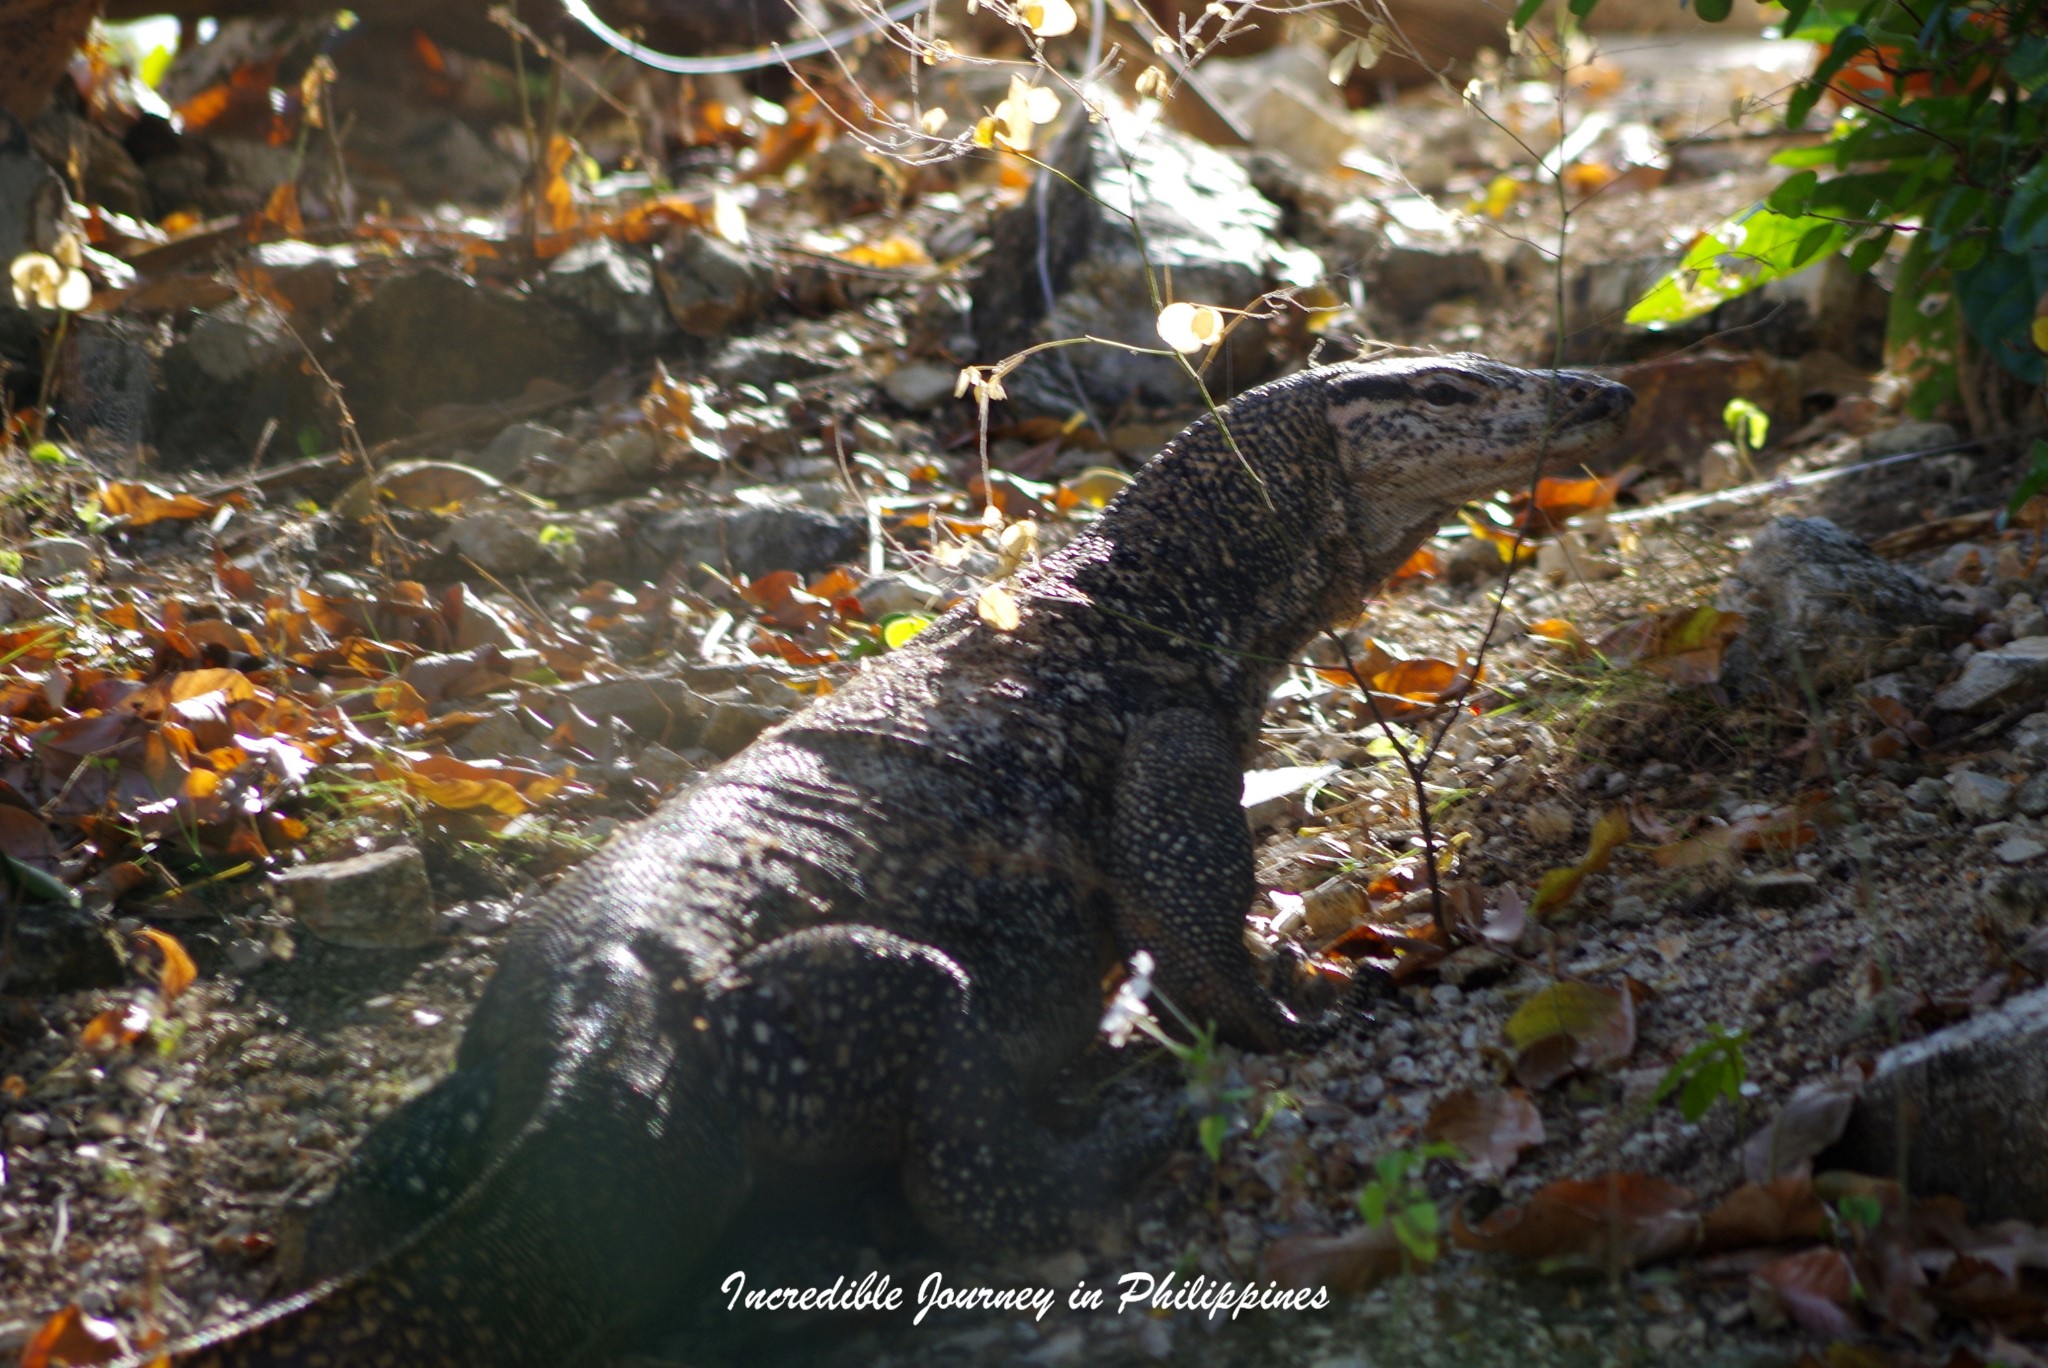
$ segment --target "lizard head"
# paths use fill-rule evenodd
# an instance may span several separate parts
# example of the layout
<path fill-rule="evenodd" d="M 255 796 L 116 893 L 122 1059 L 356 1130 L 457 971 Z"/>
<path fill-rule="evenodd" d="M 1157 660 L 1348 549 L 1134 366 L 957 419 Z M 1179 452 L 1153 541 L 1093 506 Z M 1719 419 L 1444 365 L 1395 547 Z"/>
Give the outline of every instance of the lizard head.
<path fill-rule="evenodd" d="M 1478 356 L 1461 354 L 1391 359 L 1331 367 L 1322 374 L 1328 422 L 1352 486 L 1400 521 L 1440 519 L 1460 503 L 1527 482 L 1539 466 L 1549 469 L 1595 454 L 1620 436 L 1633 402 L 1633 393 L 1623 385 L 1580 371 L 1527 371 Z"/>

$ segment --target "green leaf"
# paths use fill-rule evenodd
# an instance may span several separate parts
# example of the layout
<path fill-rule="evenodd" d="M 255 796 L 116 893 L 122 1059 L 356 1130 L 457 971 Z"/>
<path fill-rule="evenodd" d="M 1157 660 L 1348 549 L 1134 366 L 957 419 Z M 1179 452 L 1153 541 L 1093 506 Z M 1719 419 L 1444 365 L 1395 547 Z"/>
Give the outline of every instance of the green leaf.
<path fill-rule="evenodd" d="M 1388 1205 L 1388 1196 L 1386 1190 L 1379 1183 L 1369 1185 L 1361 1191 L 1358 1204 L 1361 1215 L 1371 1226 L 1378 1227 L 1384 1223 Z"/>
<path fill-rule="evenodd" d="M 1511 22 L 1511 27 L 1518 29 L 1526 29 L 1541 9 L 1544 0 L 1519 0 Z"/>
<path fill-rule="evenodd" d="M 77 892 L 47 872 L 0 852 L 0 885 L 14 895 L 27 900 L 56 903 L 75 909 L 82 906 L 82 899 Z"/>
<path fill-rule="evenodd" d="M 1227 1114 L 1213 1113 L 1203 1117 L 1198 1127 L 1198 1137 L 1202 1148 L 1212 1162 L 1219 1162 L 1223 1140 L 1228 1131 L 1230 1119 Z"/>
<path fill-rule="evenodd" d="M 1770 423 L 1768 414 L 1753 402 L 1741 397 L 1729 401 L 1724 407 L 1722 416 L 1724 424 L 1746 449 L 1752 451 L 1761 449 L 1767 439 Z"/>
<path fill-rule="evenodd" d="M 1829 50 L 1819 63 L 1813 75 L 1795 89 L 1788 102 L 1785 122 L 1788 128 L 1800 128 L 1817 103 L 1822 93 L 1847 64 L 1869 45 L 1861 25 L 1852 24 L 1844 27 L 1836 34 Z"/>
<path fill-rule="evenodd" d="M 2008 371 L 2030 385 L 2040 385 L 2048 375 L 2042 353 L 2032 344 L 2031 329 L 2036 301 L 2043 295 L 2043 278 L 2048 276 L 2048 252 L 2019 255 L 1995 251 L 1966 270 L 1955 271 L 1955 289 L 1964 322 L 1975 341 Z"/>
<path fill-rule="evenodd" d="M 32 461 L 42 464 L 57 466 L 68 464 L 72 458 L 63 448 L 50 441 L 39 441 L 31 447 L 28 454 Z"/>
<path fill-rule="evenodd" d="M 2014 184 L 2001 229 L 2001 244 L 2007 252 L 2018 253 L 2048 246 L 2048 160 L 2038 163 Z"/>
<path fill-rule="evenodd" d="M 1718 23 L 1727 19 L 1732 11 L 1732 0 L 1695 0 L 1695 10 L 1699 17 L 1707 22 Z"/>
<path fill-rule="evenodd" d="M 1950 187 L 1937 201 L 1927 220 L 1926 226 L 1935 248 L 1946 248 L 1980 223 L 1989 200 L 1987 192 L 1972 186 L 1959 184 Z"/>
<path fill-rule="evenodd" d="M 1802 215 L 1808 209 L 1808 202 L 1819 181 L 1818 173 L 1812 170 L 1803 170 L 1788 178 L 1774 189 L 1764 203 L 1773 212 L 1790 216 Z"/>
<path fill-rule="evenodd" d="M 1789 275 L 1840 244 L 1850 232 L 1844 225 L 1808 216 L 1788 216 L 1760 206 L 1700 237 L 1676 266 L 1628 311 L 1626 322 L 1655 327 L 1694 318 L 1760 286 Z"/>
<path fill-rule="evenodd" d="M 1865 238 L 1848 254 L 1847 263 L 1850 270 L 1857 273 L 1869 272 L 1882 257 L 1894 236 L 1894 230 L 1887 227 Z"/>
<path fill-rule="evenodd" d="M 2029 447 L 2026 472 L 2005 507 L 2006 517 L 2011 518 L 2030 500 L 2048 489 L 2048 441 L 2036 438 Z"/>

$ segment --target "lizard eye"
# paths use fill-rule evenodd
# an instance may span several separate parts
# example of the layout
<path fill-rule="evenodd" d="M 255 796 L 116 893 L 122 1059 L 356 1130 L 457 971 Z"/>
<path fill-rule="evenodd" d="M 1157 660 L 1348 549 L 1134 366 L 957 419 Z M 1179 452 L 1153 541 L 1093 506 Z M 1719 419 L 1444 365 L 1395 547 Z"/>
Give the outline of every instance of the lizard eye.
<path fill-rule="evenodd" d="M 1473 396 L 1457 386 L 1442 380 L 1429 385 L 1421 391 L 1421 397 L 1428 403 L 1438 406 L 1448 406 L 1456 404 L 1473 402 Z"/>

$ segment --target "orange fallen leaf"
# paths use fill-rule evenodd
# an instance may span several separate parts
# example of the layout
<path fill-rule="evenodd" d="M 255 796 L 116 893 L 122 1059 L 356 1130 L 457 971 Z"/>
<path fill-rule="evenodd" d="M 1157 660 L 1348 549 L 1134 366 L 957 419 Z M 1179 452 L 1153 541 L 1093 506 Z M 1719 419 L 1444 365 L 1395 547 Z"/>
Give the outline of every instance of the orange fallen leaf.
<path fill-rule="evenodd" d="M 194 983 L 197 977 L 196 967 L 189 954 L 175 937 L 155 928 L 145 927 L 136 932 L 137 938 L 155 946 L 162 958 L 162 967 L 157 982 L 163 1003 L 167 1007 Z"/>
<path fill-rule="evenodd" d="M 1384 582 L 1389 586 L 1397 585 L 1418 578 L 1437 578 L 1442 570 L 1441 558 L 1432 546 L 1426 543 L 1417 548 Z"/>
<path fill-rule="evenodd" d="M 1282 1237 L 1269 1245 L 1260 1258 L 1260 1276 L 1290 1288 L 1324 1287 L 1339 1291 L 1360 1292 L 1402 1272 L 1404 1250 L 1389 1221 L 1377 1226 L 1365 1226 L 1338 1236 L 1299 1234 Z"/>
<path fill-rule="evenodd" d="M 211 516 L 221 505 L 190 494 L 171 494 L 140 483 L 114 481 L 102 485 L 96 496 L 100 507 L 107 516 L 124 518 L 130 527 L 139 527 L 166 520 L 187 520 Z"/>
<path fill-rule="evenodd" d="M 83 1368 L 112 1362 L 120 1355 L 121 1341 L 117 1328 L 111 1323 L 88 1316 L 75 1304 L 64 1307 L 43 1324 L 24 1347 L 19 1360 L 20 1368 Z"/>
<path fill-rule="evenodd" d="M 80 1032 L 80 1045 L 87 1049 L 106 1053 L 130 1045 L 148 1031 L 152 1022 L 152 1016 L 148 1005 L 139 998 L 106 1008 L 89 1020 Z"/>

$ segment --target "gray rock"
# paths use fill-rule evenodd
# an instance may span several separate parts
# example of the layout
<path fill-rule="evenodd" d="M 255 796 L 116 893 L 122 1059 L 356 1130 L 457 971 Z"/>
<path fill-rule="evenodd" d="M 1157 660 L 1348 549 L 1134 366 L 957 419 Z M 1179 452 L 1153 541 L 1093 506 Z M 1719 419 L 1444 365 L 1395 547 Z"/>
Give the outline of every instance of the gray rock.
<path fill-rule="evenodd" d="M 555 259 L 542 277 L 540 289 L 543 296 L 578 314 L 602 335 L 617 337 L 635 350 L 653 347 L 672 334 L 676 327 L 658 287 L 653 263 L 612 239 L 599 237 L 576 245 Z"/>
<path fill-rule="evenodd" d="M 706 367 L 706 373 L 718 383 L 727 386 L 749 384 L 765 391 L 777 384 L 811 380 L 835 373 L 844 362 L 821 354 L 822 348 L 800 346 L 773 338 L 740 338 L 732 341 Z"/>
<path fill-rule="evenodd" d="M 658 568 L 682 561 L 687 571 L 700 563 L 752 577 L 784 568 L 805 574 L 860 557 L 866 545 L 867 523 L 861 516 L 830 514 L 798 505 L 759 504 L 732 509 L 689 509 L 658 515 L 644 522 L 639 529 L 639 543 Z"/>
<path fill-rule="evenodd" d="M 1964 817 L 1978 821 L 1993 821 L 2005 816 L 2012 806 L 2014 786 L 2004 779 L 1967 769 L 1957 769 L 1947 776 L 1950 795 L 1957 809 Z"/>
<path fill-rule="evenodd" d="M 705 721 L 698 744 L 720 760 L 728 758 L 752 742 L 760 733 L 789 715 L 790 709 L 772 707 L 757 703 L 722 700 L 716 703 Z"/>
<path fill-rule="evenodd" d="M 554 721 L 564 720 L 556 706 L 570 708 L 590 720 L 614 720 L 646 742 L 669 746 L 695 747 L 712 704 L 681 681 L 659 675 L 605 680 L 562 687 L 531 698 L 529 706 Z"/>
<path fill-rule="evenodd" d="M 461 515 L 449 527 L 448 536 L 453 548 L 496 577 L 514 577 L 530 573 L 550 561 L 549 549 L 540 542 L 541 520 L 535 515 L 494 508 L 484 508 Z"/>
<path fill-rule="evenodd" d="M 952 400 L 960 369 L 929 362 L 913 361 L 897 367 L 883 380 L 883 388 L 891 399 L 905 409 L 915 412 L 928 412 Z"/>
<path fill-rule="evenodd" d="M 593 438 L 559 461 L 540 456 L 526 465 L 523 482 L 538 493 L 552 497 L 591 495 L 631 487 L 644 488 L 659 465 L 660 449 L 653 433 L 643 426 L 633 426 Z"/>
<path fill-rule="evenodd" d="M 301 924 L 321 939 L 353 948 L 417 948 L 432 939 L 438 926 L 421 852 L 411 845 L 401 845 L 361 855 L 282 871 L 271 878 L 273 887 Z"/>
<path fill-rule="evenodd" d="M 19 124 L 9 117 L 0 114 L 0 263 L 10 263 L 24 251 L 49 251 L 69 221 L 69 198 L 63 178 L 35 153 Z M 11 291 L 0 295 L 0 310 L 13 310 Z"/>
<path fill-rule="evenodd" d="M 1904 797 L 1911 807 L 1923 812 L 1934 813 L 1946 811 L 1952 803 L 1952 796 L 1948 785 L 1942 780 L 1933 776 L 1924 776 L 1915 780 L 1904 789 Z"/>
<path fill-rule="evenodd" d="M 744 252 L 709 233 L 692 232 L 655 253 L 656 275 L 666 306 L 676 325 L 689 335 L 702 338 L 722 336 L 759 314 L 772 297 L 776 282 L 772 272 L 754 263 Z"/>
<path fill-rule="evenodd" d="M 510 425 L 498 433 L 481 451 L 462 458 L 463 463 L 502 479 L 510 479 L 530 460 L 539 459 L 561 463 L 575 448 L 575 442 L 557 430 L 539 423 L 523 422 Z"/>
<path fill-rule="evenodd" d="M 896 573 L 875 576 L 863 581 L 854 593 L 863 614 L 869 621 L 877 621 L 895 614 L 917 612 L 931 612 L 942 606 L 947 596 L 945 590 L 910 574 Z"/>
<path fill-rule="evenodd" d="M 1272 285 L 1313 282 L 1321 265 L 1276 241 L 1280 210 L 1256 191 L 1245 168 L 1221 152 L 1167 127 L 1154 127 L 1137 137 L 1108 123 L 1076 120 L 1046 156 L 1075 183 L 1042 173 L 1042 185 L 996 218 L 971 299 L 977 356 L 993 360 L 1048 339 L 1095 336 L 1158 349 L 1157 308 L 1147 276 L 1171 283 L 1171 298 L 1227 308 L 1244 308 Z M 1094 347 L 1084 352 L 1062 349 L 1032 357 L 1003 381 L 1011 400 L 1022 409 L 1066 415 L 1085 404 L 1107 414 L 1126 406 L 1173 407 L 1197 401 L 1197 392 L 1178 359 Z M 1263 379 L 1272 361 L 1259 329 L 1235 328 L 1209 374 L 1241 388 Z M 1143 224 L 1143 247 L 1132 230 L 1132 214 Z M 1049 276 L 1054 296 L 1049 309 L 1043 280 Z"/>
<path fill-rule="evenodd" d="M 2004 864 L 2022 864 L 2048 853 L 2048 846 L 2035 837 L 2015 833 L 2001 842 L 1994 849 L 1994 856 Z"/>
<path fill-rule="evenodd" d="M 2028 818 L 2039 818 L 2048 814 L 2048 770 L 2031 776 L 2019 785 L 2012 798 L 2012 808 Z"/>
<path fill-rule="evenodd" d="M 1749 617 L 1748 632 L 1725 652 L 1723 681 L 1740 694 L 1801 693 L 1806 682 L 1821 690 L 1866 678 L 1874 669 L 1896 668 L 1907 637 L 1968 625 L 1923 579 L 1878 557 L 1865 544 L 1824 519 L 1780 517 L 1765 527 L 1717 594 L 1717 607 Z"/>
<path fill-rule="evenodd" d="M 297 429 L 313 412 L 313 384 L 304 366 L 305 355 L 282 311 L 264 299 L 236 299 L 205 312 L 164 348 L 157 364 L 161 378 L 151 416 L 153 436 L 168 460 L 218 467 L 246 464 L 271 431 L 270 455 L 293 454 Z"/>
<path fill-rule="evenodd" d="M 1996 1011 L 1892 1050 L 1881 1057 L 1840 1143 L 1815 1166 L 1883 1175 L 1899 1173 L 1901 1143 L 1908 1187 L 1916 1194 L 1948 1193 L 1962 1199 L 1976 1222 L 2016 1216 L 2036 1223 L 2048 1219 L 2048 1168 L 2040 1159 L 2048 1149 L 2048 988 L 2012 999 Z"/>
<path fill-rule="evenodd" d="M 79 539 L 67 537 L 49 537 L 32 539 L 22 549 L 25 572 L 35 579 L 52 579 L 90 569 L 97 554 L 93 545 Z"/>
<path fill-rule="evenodd" d="M 449 269 L 408 269 L 387 279 L 334 330 L 330 371 L 341 384 L 366 440 L 417 431 L 420 415 L 441 404 L 490 404 L 517 395 L 530 382 L 542 378 L 571 387 L 600 372 L 616 353 L 575 314 L 543 298 L 480 284 Z"/>
<path fill-rule="evenodd" d="M 1977 652 L 1965 664 L 1961 676 L 1934 695 L 1934 706 L 1945 711 L 1963 711 L 2013 706 L 2035 696 L 2048 695 L 2048 636 L 2024 637 L 1991 649 Z"/>
<path fill-rule="evenodd" d="M 1873 459 L 1952 446 L 1962 439 L 1956 427 L 1944 422 L 1909 421 L 1881 431 L 1869 433 L 1861 439 L 1863 459 Z"/>
<path fill-rule="evenodd" d="M 1474 223 L 1450 214 L 1425 197 L 1411 196 L 1388 201 L 1382 231 L 1384 245 L 1371 269 L 1367 296 L 1398 316 L 1412 318 L 1441 300 L 1491 291 L 1502 285 L 1504 269 L 1482 250 L 1482 234 Z"/>

